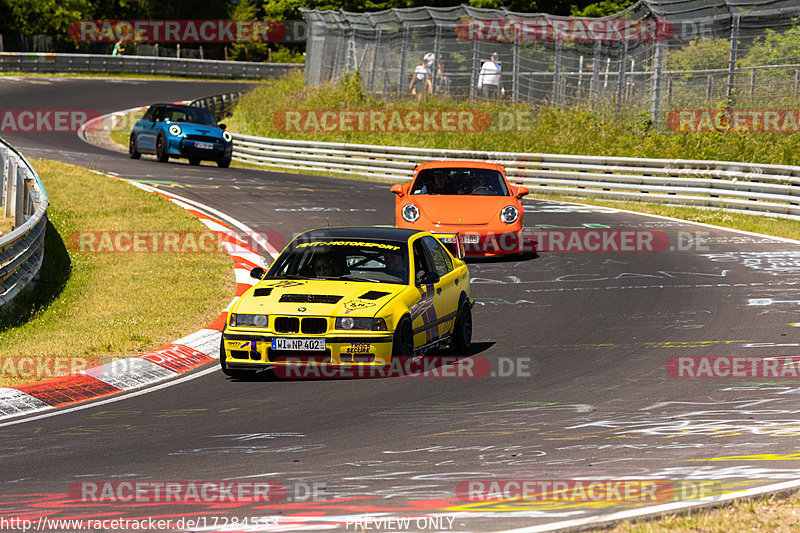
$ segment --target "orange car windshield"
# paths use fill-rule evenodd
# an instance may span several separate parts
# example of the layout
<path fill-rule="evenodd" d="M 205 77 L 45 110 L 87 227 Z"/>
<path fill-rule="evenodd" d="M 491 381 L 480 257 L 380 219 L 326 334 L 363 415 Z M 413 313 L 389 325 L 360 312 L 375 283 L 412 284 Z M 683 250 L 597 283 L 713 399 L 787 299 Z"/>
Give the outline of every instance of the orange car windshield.
<path fill-rule="evenodd" d="M 499 171 L 490 169 L 468 168 L 429 168 L 420 171 L 412 186 L 411 194 L 464 195 L 495 196 L 508 196 L 509 192 L 505 180 Z"/>

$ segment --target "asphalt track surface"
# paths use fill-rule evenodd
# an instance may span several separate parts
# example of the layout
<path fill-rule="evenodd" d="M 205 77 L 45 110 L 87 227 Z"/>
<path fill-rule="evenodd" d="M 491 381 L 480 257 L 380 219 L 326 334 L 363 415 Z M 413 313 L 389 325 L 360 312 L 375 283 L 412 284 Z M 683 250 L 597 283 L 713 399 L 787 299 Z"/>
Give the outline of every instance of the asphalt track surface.
<path fill-rule="evenodd" d="M 668 362 L 679 356 L 743 356 L 759 358 L 796 355 L 799 344 L 800 248 L 795 244 L 606 209 L 527 199 L 525 226 L 655 232 L 664 251 L 541 252 L 519 260 L 471 262 L 472 294 L 475 300 L 472 359 L 489 373 L 479 376 L 342 380 L 233 381 L 211 367 L 144 394 L 124 395 L 80 409 L 0 426 L 0 518 L 200 518 L 210 531 L 246 529 L 223 523 L 257 516 L 281 519 L 284 530 L 382 531 L 397 524 L 347 525 L 357 517 L 440 517 L 440 522 L 412 522 L 405 531 L 496 531 L 603 515 L 694 495 L 711 495 L 800 478 L 797 462 L 799 380 L 790 374 L 782 378 L 688 379 L 670 376 Z M 393 224 L 393 197 L 386 184 L 236 168 L 190 167 L 183 161 L 160 164 L 147 155 L 138 161 L 83 143 L 73 133 L 2 134 L 29 157 L 57 159 L 149 183 L 216 208 L 258 231 L 289 238 L 300 231 L 322 225 Z M 159 81 L 0 79 L 1 109 L 95 109 L 103 113 L 158 101 L 180 100 L 217 93 L 242 84 Z M 179 480 L 281 483 L 289 492 L 284 501 L 255 503 L 79 502 L 68 495 L 76 482 L 158 482 Z M 521 499 L 491 498 L 491 485 L 472 502 L 460 489 L 473 480 L 497 480 L 508 491 L 514 486 L 500 480 L 537 481 L 573 480 L 567 493 Z M 625 499 L 611 492 L 597 500 L 574 493 L 574 480 L 660 480 L 658 493 Z M 669 485 L 690 491 L 672 494 L 662 490 Z"/>

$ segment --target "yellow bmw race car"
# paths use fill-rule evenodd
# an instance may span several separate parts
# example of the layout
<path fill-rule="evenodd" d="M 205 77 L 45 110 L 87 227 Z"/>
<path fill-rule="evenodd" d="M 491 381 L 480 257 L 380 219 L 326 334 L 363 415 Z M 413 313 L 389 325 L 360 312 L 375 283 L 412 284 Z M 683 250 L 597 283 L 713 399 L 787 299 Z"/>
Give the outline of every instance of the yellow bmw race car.
<path fill-rule="evenodd" d="M 390 365 L 393 357 L 410 357 L 434 348 L 450 345 L 458 353 L 465 354 L 471 343 L 472 322 L 469 275 L 463 256 L 463 246 L 458 235 L 441 235 L 456 240 L 456 257 L 429 232 L 407 229 L 369 227 L 365 228 L 335 228 L 314 230 L 301 234 L 290 243 L 268 269 L 254 268 L 250 275 L 260 280 L 231 307 L 221 341 L 220 362 L 223 372 L 229 376 L 243 378 L 259 370 L 314 365 L 345 367 Z"/>

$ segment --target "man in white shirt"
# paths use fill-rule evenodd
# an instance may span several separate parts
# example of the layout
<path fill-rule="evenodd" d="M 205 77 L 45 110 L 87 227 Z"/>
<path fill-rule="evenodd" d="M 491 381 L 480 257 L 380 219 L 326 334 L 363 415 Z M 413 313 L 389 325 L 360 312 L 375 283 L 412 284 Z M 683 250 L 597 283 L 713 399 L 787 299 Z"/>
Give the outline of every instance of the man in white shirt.
<path fill-rule="evenodd" d="M 491 55 L 491 60 L 484 62 L 478 77 L 477 88 L 481 91 L 484 98 L 496 98 L 498 93 L 504 95 L 505 91 L 502 85 L 501 78 L 501 66 L 499 62 L 499 54 L 495 52 Z"/>

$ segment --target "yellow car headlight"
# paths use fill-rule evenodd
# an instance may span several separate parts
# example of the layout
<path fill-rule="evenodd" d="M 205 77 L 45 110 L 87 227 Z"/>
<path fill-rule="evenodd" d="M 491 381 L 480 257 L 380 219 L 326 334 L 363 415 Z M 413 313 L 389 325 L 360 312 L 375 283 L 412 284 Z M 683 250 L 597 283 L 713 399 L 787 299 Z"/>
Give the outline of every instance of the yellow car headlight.
<path fill-rule="evenodd" d="M 336 329 L 349 330 L 360 330 L 383 331 L 387 330 L 386 324 L 383 318 L 344 317 L 343 317 L 341 317 L 336 319 L 335 326 Z"/>
<path fill-rule="evenodd" d="M 252 327 L 265 328 L 268 323 L 268 315 L 231 313 L 230 324 L 233 327 Z"/>

